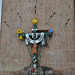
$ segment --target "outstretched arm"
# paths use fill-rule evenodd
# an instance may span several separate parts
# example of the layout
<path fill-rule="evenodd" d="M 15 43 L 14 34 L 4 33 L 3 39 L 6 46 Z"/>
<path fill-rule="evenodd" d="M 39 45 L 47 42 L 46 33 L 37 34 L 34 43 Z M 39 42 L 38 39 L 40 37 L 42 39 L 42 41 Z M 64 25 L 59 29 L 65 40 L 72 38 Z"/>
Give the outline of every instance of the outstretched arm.
<path fill-rule="evenodd" d="M 51 29 L 49 29 L 49 32 L 44 32 L 45 34 L 45 36 L 51 36 L 53 34 L 53 30 Z"/>
<path fill-rule="evenodd" d="M 21 29 L 18 29 L 17 32 L 19 39 L 24 40 L 22 39 L 26 38 L 26 34 L 24 32 L 23 33 Z"/>

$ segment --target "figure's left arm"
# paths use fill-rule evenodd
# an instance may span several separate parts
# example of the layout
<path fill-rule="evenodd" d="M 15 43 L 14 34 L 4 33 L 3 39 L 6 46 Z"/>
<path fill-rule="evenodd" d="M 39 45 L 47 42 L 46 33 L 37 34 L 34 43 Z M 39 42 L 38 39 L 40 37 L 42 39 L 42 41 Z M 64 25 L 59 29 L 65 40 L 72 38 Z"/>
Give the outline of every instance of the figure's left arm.
<path fill-rule="evenodd" d="M 49 29 L 49 32 L 44 32 L 45 34 L 45 36 L 52 36 L 53 32 L 53 30 L 51 29 Z"/>

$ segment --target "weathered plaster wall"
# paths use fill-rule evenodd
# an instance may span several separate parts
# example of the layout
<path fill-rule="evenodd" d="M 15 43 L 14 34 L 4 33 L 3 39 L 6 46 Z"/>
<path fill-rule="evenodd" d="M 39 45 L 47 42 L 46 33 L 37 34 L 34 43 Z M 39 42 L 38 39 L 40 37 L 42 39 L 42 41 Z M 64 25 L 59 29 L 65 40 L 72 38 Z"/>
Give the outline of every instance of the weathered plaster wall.
<path fill-rule="evenodd" d="M 38 21 L 38 29 L 48 29 L 52 28 L 54 32 L 52 37 L 49 42 L 49 48 L 45 48 L 42 50 L 41 59 L 41 65 L 45 65 L 46 66 L 51 67 L 56 70 L 61 72 L 64 75 L 74 75 L 75 73 L 75 40 L 74 36 L 75 31 L 74 24 L 74 0 L 3 0 L 2 17 L 2 30 L 1 41 L 0 58 L 0 70 L 16 70 L 21 68 L 25 66 L 26 67 L 30 64 L 31 60 L 29 59 L 31 59 L 28 52 L 26 47 L 25 46 L 24 42 L 18 39 L 17 36 L 16 32 L 18 28 L 19 28 L 26 32 L 27 33 L 31 32 L 32 26 L 32 19 L 35 17 L 37 17 Z M 35 9 L 35 4 L 36 6 L 36 12 Z M 21 17 L 21 18 L 19 17 L 20 15 Z"/>

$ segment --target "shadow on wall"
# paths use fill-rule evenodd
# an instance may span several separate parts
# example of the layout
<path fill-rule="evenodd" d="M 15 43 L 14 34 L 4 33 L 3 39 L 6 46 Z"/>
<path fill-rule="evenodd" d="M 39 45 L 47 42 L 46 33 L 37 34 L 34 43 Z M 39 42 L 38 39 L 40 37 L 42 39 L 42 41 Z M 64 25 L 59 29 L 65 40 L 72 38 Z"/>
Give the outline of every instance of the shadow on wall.
<path fill-rule="evenodd" d="M 61 72 L 60 72 L 56 70 L 52 70 L 54 69 L 44 66 L 40 66 L 42 67 L 38 69 L 39 71 L 38 75 L 62 75 Z M 13 75 L 28 75 L 28 67 L 24 67 L 26 68 L 20 70 L 20 71 L 14 73 Z M 29 75 L 31 75 L 30 73 Z"/>

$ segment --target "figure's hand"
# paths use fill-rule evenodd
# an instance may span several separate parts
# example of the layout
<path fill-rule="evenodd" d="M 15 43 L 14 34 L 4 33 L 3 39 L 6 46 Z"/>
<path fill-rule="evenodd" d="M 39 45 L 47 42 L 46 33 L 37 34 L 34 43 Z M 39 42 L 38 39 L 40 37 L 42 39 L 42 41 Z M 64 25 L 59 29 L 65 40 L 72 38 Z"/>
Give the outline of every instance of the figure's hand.
<path fill-rule="evenodd" d="M 49 29 L 49 36 L 51 36 L 53 32 L 53 30 L 51 29 Z"/>
<path fill-rule="evenodd" d="M 23 37 L 21 36 L 18 38 L 21 40 L 23 40 Z"/>

